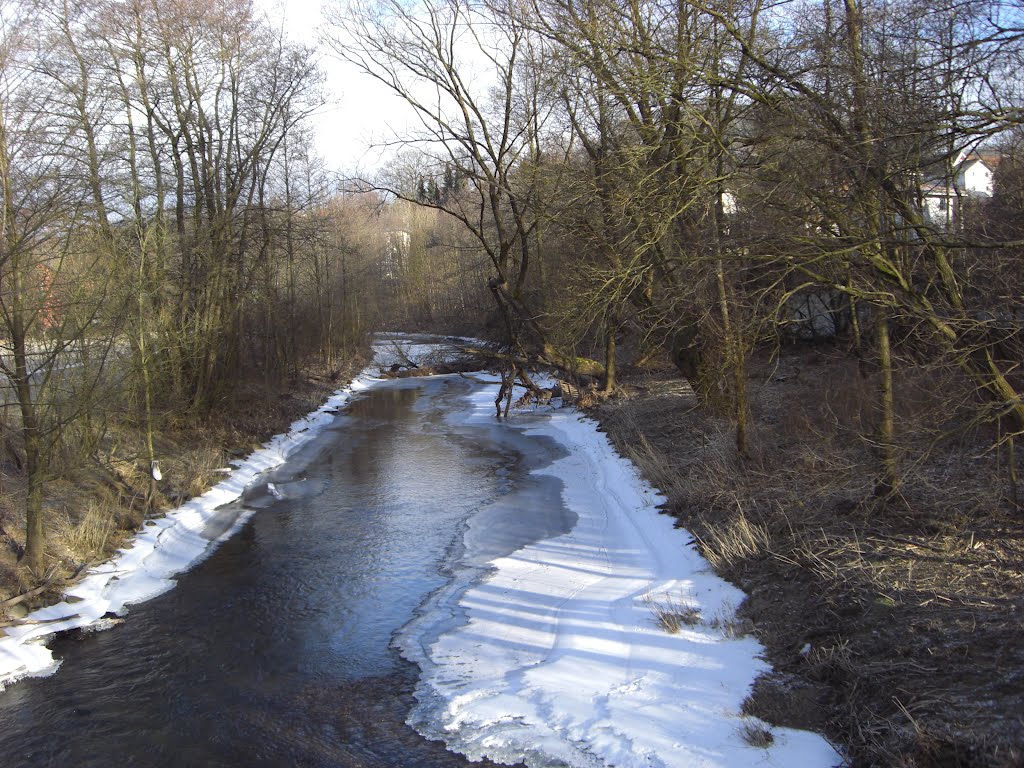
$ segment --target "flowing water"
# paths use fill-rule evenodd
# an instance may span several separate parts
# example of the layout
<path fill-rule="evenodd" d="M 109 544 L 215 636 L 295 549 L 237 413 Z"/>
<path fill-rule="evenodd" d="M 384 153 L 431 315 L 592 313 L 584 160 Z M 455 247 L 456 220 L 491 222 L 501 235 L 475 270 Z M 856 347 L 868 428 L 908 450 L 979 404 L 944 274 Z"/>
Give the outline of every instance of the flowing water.
<path fill-rule="evenodd" d="M 559 482 L 530 472 L 559 456 L 557 445 L 501 425 L 457 426 L 445 417 L 463 407 L 462 397 L 472 385 L 456 377 L 391 383 L 355 401 L 298 457 L 248 490 L 240 501 L 222 509 L 208 532 L 213 539 L 245 510 L 258 509 L 244 529 L 180 579 L 176 589 L 130 610 L 124 623 L 106 632 L 73 632 L 50 643 L 64 664 L 52 677 L 19 681 L 0 695 L 0 766 L 21 766 L 454 766 L 470 764 L 407 727 L 418 669 L 391 646 L 396 632 L 417 616 L 422 627 L 402 642 L 425 643 L 460 619 L 456 608 L 433 597 L 458 574 L 484 573 L 487 559 L 568 530 L 574 521 L 561 504 Z"/>

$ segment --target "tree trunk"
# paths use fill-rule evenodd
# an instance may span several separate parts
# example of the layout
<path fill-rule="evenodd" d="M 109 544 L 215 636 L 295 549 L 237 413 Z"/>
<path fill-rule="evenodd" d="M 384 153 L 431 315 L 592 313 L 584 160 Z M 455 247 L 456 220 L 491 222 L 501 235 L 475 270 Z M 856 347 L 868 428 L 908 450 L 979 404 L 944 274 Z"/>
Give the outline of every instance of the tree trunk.
<path fill-rule="evenodd" d="M 605 355 L 605 372 L 603 392 L 607 395 L 610 395 L 616 387 L 616 343 L 617 323 L 614 317 L 609 317 L 606 324 Z"/>
<path fill-rule="evenodd" d="M 886 309 L 880 308 L 878 313 L 877 334 L 881 380 L 880 385 L 880 396 L 881 416 L 878 437 L 881 455 L 881 478 L 875 492 L 879 496 L 887 496 L 895 492 L 899 485 L 898 466 L 895 441 L 893 374 L 888 313 Z"/>
<path fill-rule="evenodd" d="M 22 434 L 26 459 L 25 464 L 28 486 L 25 509 L 26 519 L 26 544 L 23 562 L 34 572 L 41 573 L 44 565 L 45 537 L 43 522 L 44 461 L 39 424 L 29 368 L 27 341 L 26 308 L 22 306 L 25 285 L 16 259 L 11 272 L 14 290 L 11 329 L 15 373 L 14 382 L 22 419 Z"/>

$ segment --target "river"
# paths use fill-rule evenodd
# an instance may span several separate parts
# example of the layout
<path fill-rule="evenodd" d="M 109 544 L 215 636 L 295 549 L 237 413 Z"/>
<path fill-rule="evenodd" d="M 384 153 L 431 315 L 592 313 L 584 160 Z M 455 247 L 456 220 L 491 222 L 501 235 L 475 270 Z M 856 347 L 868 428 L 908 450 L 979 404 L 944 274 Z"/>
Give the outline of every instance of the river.
<path fill-rule="evenodd" d="M 210 557 L 178 578 L 177 588 L 129 610 L 123 623 L 106 632 L 70 631 L 49 644 L 63 663 L 55 675 L 18 681 L 0 695 L 0 763 L 7 768 L 22 766 L 454 766 L 471 764 L 405 725 L 413 706 L 418 667 L 401 657 L 391 642 L 399 630 L 418 618 L 411 642 L 424 644 L 461 620 L 444 586 L 485 571 L 487 559 L 570 530 L 576 518 L 562 504 L 558 480 L 529 473 L 563 454 L 553 441 L 499 425 L 454 426 L 445 415 L 464 406 L 463 397 L 475 385 L 457 377 L 398 381 L 378 386 L 351 402 L 327 429 L 288 463 L 264 476 L 210 523 L 209 537 L 214 538 L 242 514 L 255 512 L 240 532 L 220 545 Z"/>

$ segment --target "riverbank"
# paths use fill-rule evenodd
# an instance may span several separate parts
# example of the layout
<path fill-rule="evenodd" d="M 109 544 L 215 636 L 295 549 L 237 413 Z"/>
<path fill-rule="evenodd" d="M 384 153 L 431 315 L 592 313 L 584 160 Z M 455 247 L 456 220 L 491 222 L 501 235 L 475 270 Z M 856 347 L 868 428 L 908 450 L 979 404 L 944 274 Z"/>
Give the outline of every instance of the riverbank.
<path fill-rule="evenodd" d="M 478 375 L 460 410 L 445 419 L 449 429 L 485 430 L 525 436 L 523 457 L 538 477 L 556 481 L 554 507 L 532 498 L 506 497 L 501 510 L 482 508 L 466 533 L 464 563 L 485 563 L 485 570 L 456 568 L 452 582 L 432 597 L 423 614 L 399 633 L 395 645 L 422 670 L 410 721 L 422 733 L 471 758 L 538 766 L 703 767 L 746 766 L 836 766 L 842 759 L 818 733 L 781 727 L 769 728 L 759 719 L 740 710 L 754 679 L 766 668 L 757 640 L 736 628 L 735 609 L 744 596 L 713 573 L 671 519 L 657 511 L 663 499 L 616 450 L 594 422 L 575 409 L 529 404 L 507 420 L 495 420 L 493 400 L 499 377 Z M 558 531 L 564 516 L 548 521 L 549 534 L 505 554 L 491 540 L 524 525 L 541 510 L 551 516 L 559 505 L 571 517 L 566 532 Z M 535 464 L 538 443 L 555 447 L 556 459 Z"/>
<path fill-rule="evenodd" d="M 694 536 L 701 551 L 721 575 L 748 594 L 739 615 L 767 649 L 774 671 L 760 679 L 744 710 L 773 724 L 820 731 L 846 750 L 854 766 L 1019 766 L 1024 758 L 1024 649 L 1024 539 L 1019 511 L 1008 498 L 1006 457 L 987 449 L 993 436 L 979 429 L 952 429 L 950 412 L 940 413 L 928 398 L 928 383 L 906 379 L 898 382 L 904 402 L 917 410 L 901 413 L 901 428 L 918 441 L 908 449 L 902 495 L 884 502 L 873 495 L 875 456 L 861 434 L 870 433 L 872 384 L 850 359 L 816 349 L 795 349 L 774 360 L 755 360 L 750 372 L 752 447 L 749 459 L 737 459 L 731 426 L 701 406 L 689 385 L 669 366 L 626 374 L 620 394 L 589 409 L 615 443 L 668 498 L 663 508 Z M 851 386 L 831 386 L 830 382 L 862 381 L 863 399 L 850 399 Z"/>
<path fill-rule="evenodd" d="M 145 435 L 136 420 L 125 413 L 108 415 L 104 437 L 89 457 L 64 464 L 46 485 L 47 569 L 43 574 L 33 574 L 17 562 L 24 546 L 24 479 L 13 465 L 4 464 L 0 486 L 0 625 L 18 621 L 30 611 L 57 601 L 71 580 L 84 574 L 87 567 L 106 561 L 137 533 L 147 518 L 156 517 L 206 492 L 224 477 L 224 471 L 232 461 L 248 455 L 275 434 L 285 432 L 291 423 L 317 409 L 370 361 L 368 350 L 360 350 L 329 368 L 316 364 L 305 367 L 290 385 L 277 385 L 253 379 L 236 389 L 232 398 L 200 422 L 168 414 L 154 437 L 162 475 L 151 510 L 144 504 L 149 478 L 144 458 Z"/>
<path fill-rule="evenodd" d="M 590 408 L 616 445 L 666 497 L 663 507 L 694 536 L 703 556 L 748 596 L 726 630 L 738 637 L 752 631 L 765 647 L 774 671 L 760 677 L 742 711 L 774 726 L 750 735 L 767 739 L 787 727 L 821 732 L 846 750 L 854 766 L 1018 766 L 1024 735 L 1024 661 L 1020 644 L 1024 543 L 997 453 L 985 451 L 989 433 L 962 430 L 943 440 L 921 431 L 932 442 L 923 459 L 907 464 L 901 497 L 883 502 L 873 494 L 873 453 L 860 435 L 869 419 L 870 380 L 863 381 L 865 402 L 849 401 L 851 387 L 831 388 L 828 383 L 862 375 L 850 361 L 815 349 L 788 350 L 782 360 L 757 360 L 751 369 L 752 451 L 744 461 L 736 458 L 730 425 L 708 413 L 676 371 L 665 367 L 625 375 L 621 393 Z M 294 392 L 277 398 L 292 403 L 280 409 L 281 433 L 293 414 L 305 416 L 340 384 L 312 376 L 304 403 Z M 255 391 L 238 395 L 237 423 L 248 423 L 250 436 L 269 420 L 268 393 Z M 661 613 L 683 624 L 716 610 L 691 611 L 671 594 L 662 598 Z M 915 381 L 902 380 L 901 390 L 919 411 L 900 415 L 907 433 L 915 420 L 934 418 L 926 399 L 911 400 Z M 488 422 L 494 421 L 489 390 L 473 408 Z M 428 366 L 410 367 L 408 356 L 396 364 L 407 372 L 426 373 Z M 523 622 L 544 611 L 524 603 Z M 164 488 L 181 483 L 172 464 Z M 223 447 L 217 457 L 222 468 L 234 454 Z M 598 508 L 602 495 L 580 504 L 580 509 Z M 561 649 L 550 666 L 555 669 L 568 657 Z M 600 486 L 601 473 L 583 486 Z"/>

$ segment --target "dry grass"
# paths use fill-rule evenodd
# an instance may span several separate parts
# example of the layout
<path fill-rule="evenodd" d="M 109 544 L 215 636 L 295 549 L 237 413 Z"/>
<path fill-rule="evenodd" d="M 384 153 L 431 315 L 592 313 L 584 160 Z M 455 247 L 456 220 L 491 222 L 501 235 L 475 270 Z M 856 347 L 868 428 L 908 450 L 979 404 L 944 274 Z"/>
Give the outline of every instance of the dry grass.
<path fill-rule="evenodd" d="M 808 666 L 814 676 L 825 679 L 837 676 L 844 678 L 852 674 L 856 674 L 857 668 L 857 663 L 853 657 L 849 639 L 842 639 L 830 645 L 820 646 L 812 646 L 806 657 Z"/>
<path fill-rule="evenodd" d="M 98 554 L 107 551 L 107 546 L 117 529 L 115 510 L 107 503 L 94 499 L 88 499 L 85 503 L 85 510 L 78 515 L 60 514 L 56 521 L 57 535 L 72 559 L 78 562 L 88 562 Z"/>
<path fill-rule="evenodd" d="M 770 727 L 760 721 L 747 719 L 744 722 L 740 729 L 741 738 L 749 745 L 753 747 L 766 749 L 774 744 L 775 739 Z"/>
<path fill-rule="evenodd" d="M 722 570 L 744 561 L 763 557 L 770 551 L 771 537 L 765 525 L 751 521 L 740 509 L 738 514 L 727 521 L 722 523 L 709 524 L 702 535 L 697 537 L 705 557 L 715 570 Z"/>
<path fill-rule="evenodd" d="M 701 623 L 701 614 L 699 608 L 686 598 L 677 599 L 669 595 L 665 595 L 661 601 L 649 597 L 644 600 L 652 613 L 659 627 L 670 634 L 677 634 L 686 626 L 692 627 Z"/>
<path fill-rule="evenodd" d="M 203 442 L 189 451 L 185 456 L 181 470 L 180 481 L 184 484 L 185 490 L 184 495 L 194 497 L 202 494 L 221 479 L 221 475 L 217 470 L 225 466 L 224 449 L 212 442 Z"/>
<path fill-rule="evenodd" d="M 702 409 L 694 394 L 677 386 L 674 371 L 636 377 L 630 395 L 599 406 L 596 412 L 614 442 L 669 499 L 666 507 L 692 534 L 713 567 L 749 595 L 736 616 L 717 616 L 708 623 L 730 636 L 754 628 L 776 670 L 775 679 L 757 687 L 750 714 L 770 723 L 821 730 L 847 751 L 852 766 L 902 765 L 915 768 L 1020 765 L 1024 728 L 1024 648 L 1019 643 L 1024 575 L 1024 529 L 1010 501 L 1006 452 L 988 451 L 997 434 L 961 419 L 959 405 L 971 403 L 969 387 L 955 381 L 956 372 L 911 369 L 897 382 L 902 480 L 899 495 L 875 498 L 877 457 L 871 434 L 877 420 L 875 372 L 838 353 L 803 349 L 773 361 L 750 379 L 753 449 L 749 458 L 736 457 L 730 423 Z"/>
<path fill-rule="evenodd" d="M 754 629 L 752 622 L 746 617 L 737 612 L 733 606 L 726 602 L 721 611 L 710 622 L 711 627 L 720 631 L 726 638 L 735 639 L 746 636 L 752 633 Z"/>
<path fill-rule="evenodd" d="M 648 437 L 636 425 L 634 420 L 632 425 L 623 427 L 633 433 L 629 440 L 620 444 L 623 454 L 633 462 L 648 481 L 665 493 L 672 494 L 685 484 L 686 478 L 679 466 L 669 455 L 653 446 Z"/>

